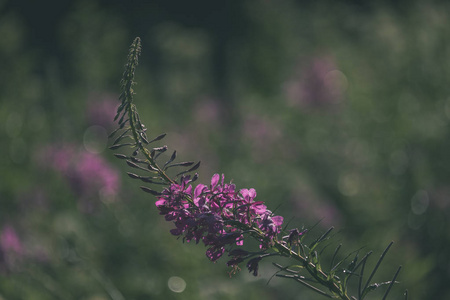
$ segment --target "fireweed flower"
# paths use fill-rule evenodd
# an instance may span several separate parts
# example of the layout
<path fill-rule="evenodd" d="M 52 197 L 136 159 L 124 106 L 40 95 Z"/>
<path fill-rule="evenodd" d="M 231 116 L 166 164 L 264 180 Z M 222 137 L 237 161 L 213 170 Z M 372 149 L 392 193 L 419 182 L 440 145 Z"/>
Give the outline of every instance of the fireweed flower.
<path fill-rule="evenodd" d="M 283 217 L 274 215 L 261 201 L 255 201 L 257 195 L 255 189 L 245 189 L 237 190 L 234 184 L 225 182 L 224 175 L 214 174 L 209 185 L 203 184 L 191 185 L 199 177 L 196 173 L 192 179 L 186 175 L 198 169 L 200 163 L 188 162 L 174 162 L 176 158 L 175 150 L 167 162 L 161 162 L 160 154 L 167 150 L 167 146 L 159 147 L 151 144 L 164 138 L 164 133 L 150 140 L 147 135 L 147 129 L 142 123 L 133 100 L 134 92 L 134 76 L 141 49 L 140 38 L 136 38 L 131 46 L 121 84 L 120 104 L 114 119 L 118 121 L 119 127 L 110 134 L 110 138 L 117 135 L 110 150 L 126 149 L 124 152 L 114 154 L 117 158 L 125 160 L 129 166 L 147 175 L 128 173 L 130 177 L 141 180 L 147 183 L 162 184 L 166 186 L 162 193 L 145 186 L 140 186 L 143 190 L 157 197 L 156 206 L 162 216 L 175 225 L 170 233 L 186 241 L 203 242 L 207 249 L 206 256 L 215 263 L 227 251 L 231 258 L 226 264 L 232 268 L 231 274 L 240 269 L 238 265 L 247 260 L 246 267 L 254 276 L 258 275 L 260 261 L 266 257 L 279 256 L 295 260 L 293 265 L 284 266 L 274 263 L 279 270 L 274 276 L 294 280 L 329 298 L 340 298 L 344 300 L 357 299 L 348 295 L 347 280 L 354 274 L 353 278 L 359 278 L 358 298 L 364 298 L 366 293 L 384 284 L 369 284 L 384 256 L 392 244 L 387 247 L 364 286 L 362 284 L 363 273 L 355 269 L 348 273 L 342 267 L 348 257 L 334 264 L 328 272 L 323 269 L 318 255 L 323 251 L 317 247 L 327 240 L 333 228 L 328 230 L 309 245 L 303 244 L 301 236 L 307 231 L 291 230 L 288 236 L 277 238 L 282 231 Z M 255 252 L 246 251 L 241 248 L 249 237 L 259 244 L 259 249 Z M 172 177 L 167 174 L 167 169 L 174 167 L 183 170 Z M 385 299 L 401 268 L 399 268 L 391 281 L 383 299 Z M 357 264 L 364 270 L 369 253 Z M 308 273 L 310 278 L 303 277 L 300 272 Z M 339 250 L 339 245 L 335 251 L 333 262 Z M 325 291 L 316 286 L 326 287 Z M 133 151 L 126 151 L 130 146 Z M 153 177 L 147 177 L 149 172 Z"/>
<path fill-rule="evenodd" d="M 64 145 L 60 146 L 49 146 L 42 150 L 41 160 L 44 164 L 60 174 L 68 182 L 70 187 L 79 198 L 82 210 L 89 212 L 93 210 L 94 203 L 91 202 L 92 198 L 99 197 L 110 200 L 115 198 L 119 191 L 120 187 L 120 177 L 118 171 L 109 165 L 109 163 L 97 154 L 82 150 L 73 145 Z"/>
<path fill-rule="evenodd" d="M 7 225 L 2 229 L 0 237 L 0 246 L 3 252 L 9 252 L 11 251 L 14 252 L 18 254 L 22 254 L 23 251 L 21 243 L 17 234 L 13 227 Z"/>
<path fill-rule="evenodd" d="M 242 189 L 238 191 L 233 183 L 225 183 L 224 175 L 215 174 L 212 178 L 210 185 L 198 184 L 195 188 L 191 185 L 190 176 L 183 177 L 180 184 L 175 183 L 164 189 L 156 202 L 157 207 L 166 220 L 174 223 L 176 227 L 169 232 L 176 236 L 183 236 L 183 240 L 188 242 L 194 240 L 197 244 L 201 241 L 208 247 L 206 254 L 211 261 L 215 261 L 222 256 L 226 248 L 234 245 L 243 246 L 245 231 L 258 230 L 267 238 L 261 240 L 260 248 L 264 249 L 268 248 L 270 241 L 276 238 L 277 234 L 280 233 L 283 220 L 282 216 L 274 216 L 261 201 L 255 201 L 256 193 L 255 189 Z"/>
<path fill-rule="evenodd" d="M 339 103 L 344 97 L 344 93 L 347 87 L 347 80 L 344 74 L 339 70 L 333 57 L 329 56 L 318 56 L 312 58 L 303 66 L 297 67 L 296 73 L 289 81 L 285 83 L 285 87 L 286 97 L 290 105 L 297 107 L 331 107 L 335 104 Z"/>
<path fill-rule="evenodd" d="M 103 127 L 108 130 L 111 130 L 114 126 L 113 119 L 116 111 L 119 104 L 116 99 L 116 95 L 102 94 L 93 94 L 89 96 L 88 103 L 86 111 L 87 122 L 91 125 L 98 125 Z"/>
<path fill-rule="evenodd" d="M 21 258 L 24 254 L 24 250 L 21 242 L 18 235 L 13 227 L 9 225 L 5 225 L 2 229 L 0 235 L 0 269 L 10 270 L 14 269 Z"/>

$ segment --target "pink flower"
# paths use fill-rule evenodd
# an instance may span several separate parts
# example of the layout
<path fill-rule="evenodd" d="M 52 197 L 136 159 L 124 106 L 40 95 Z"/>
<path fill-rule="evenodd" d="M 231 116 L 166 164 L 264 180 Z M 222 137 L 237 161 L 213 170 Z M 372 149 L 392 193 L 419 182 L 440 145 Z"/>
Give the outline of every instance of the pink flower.
<path fill-rule="evenodd" d="M 9 271 L 16 269 L 18 265 L 24 254 L 22 244 L 14 228 L 9 225 L 5 225 L 2 229 L 0 235 L 0 270 L 4 270 Z"/>
<path fill-rule="evenodd" d="M 323 56 L 319 57 L 315 57 L 298 69 L 296 74 L 285 84 L 285 90 L 288 101 L 292 106 L 303 107 L 307 106 L 317 107 L 328 106 L 342 100 L 344 91 L 347 87 L 347 80 L 344 74 L 338 70 L 333 58 L 329 56 Z"/>
<path fill-rule="evenodd" d="M 236 245 L 241 246 L 244 240 L 243 228 L 250 228 L 256 226 L 265 233 L 265 238 L 260 247 L 266 249 L 270 240 L 274 239 L 280 233 L 283 218 L 279 216 L 273 216 L 263 203 L 254 201 L 257 194 L 255 189 L 241 189 L 238 193 L 234 184 L 224 182 L 224 175 L 216 174 L 212 177 L 210 187 L 200 183 L 193 189 L 189 176 L 181 178 L 180 182 L 171 185 L 163 191 L 156 202 L 156 206 L 167 221 L 171 221 L 175 224 L 175 228 L 171 230 L 172 235 L 184 236 L 184 240 L 189 241 L 193 240 L 197 242 L 201 241 L 208 246 L 206 254 L 210 260 L 215 261 L 223 255 L 226 246 Z"/>
<path fill-rule="evenodd" d="M 115 124 L 113 120 L 119 105 L 118 96 L 114 95 L 104 94 L 93 94 L 88 98 L 88 103 L 86 115 L 87 115 L 87 120 L 90 125 L 99 125 L 103 127 L 108 130 L 112 129 Z"/>
<path fill-rule="evenodd" d="M 18 236 L 16 232 L 12 226 L 6 225 L 2 230 L 0 238 L 0 249 L 4 252 L 13 252 L 18 254 L 22 254 L 23 252 L 22 246 Z"/>
<path fill-rule="evenodd" d="M 92 201 L 93 198 L 101 197 L 102 199 L 113 200 L 120 190 L 120 177 L 118 171 L 109 165 L 107 161 L 98 154 L 92 153 L 69 143 L 64 145 L 54 145 L 44 148 L 41 158 L 41 163 L 57 172 L 68 182 L 74 193 L 78 195 L 82 210 L 87 212 L 92 210 L 95 205 Z"/>

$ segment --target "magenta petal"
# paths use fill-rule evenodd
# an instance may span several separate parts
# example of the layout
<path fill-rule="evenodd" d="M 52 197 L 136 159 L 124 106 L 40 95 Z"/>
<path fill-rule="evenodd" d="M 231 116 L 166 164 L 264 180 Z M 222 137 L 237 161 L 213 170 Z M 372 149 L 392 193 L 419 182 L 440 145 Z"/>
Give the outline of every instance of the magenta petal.
<path fill-rule="evenodd" d="M 165 199 L 161 199 L 157 201 L 156 200 L 155 204 L 157 207 L 161 206 L 165 206 L 167 202 Z"/>
<path fill-rule="evenodd" d="M 274 216 L 273 215 L 272 220 L 276 226 L 281 226 L 283 222 L 283 220 L 284 220 L 282 216 Z"/>
<path fill-rule="evenodd" d="M 267 211 L 267 207 L 263 204 L 261 203 L 263 203 L 261 200 L 260 202 L 256 202 L 257 204 L 252 205 L 255 211 L 258 215 L 262 215 Z"/>
<path fill-rule="evenodd" d="M 191 195 L 192 191 L 192 186 L 190 185 L 186 188 L 185 192 L 186 194 Z"/>
<path fill-rule="evenodd" d="M 211 188 L 213 188 L 217 185 L 220 178 L 219 173 L 218 175 L 217 173 L 213 175 L 211 182 Z"/>
<path fill-rule="evenodd" d="M 203 191 L 206 187 L 206 186 L 202 184 L 198 184 L 200 185 L 197 185 L 194 191 L 194 196 L 195 198 L 199 196 Z"/>

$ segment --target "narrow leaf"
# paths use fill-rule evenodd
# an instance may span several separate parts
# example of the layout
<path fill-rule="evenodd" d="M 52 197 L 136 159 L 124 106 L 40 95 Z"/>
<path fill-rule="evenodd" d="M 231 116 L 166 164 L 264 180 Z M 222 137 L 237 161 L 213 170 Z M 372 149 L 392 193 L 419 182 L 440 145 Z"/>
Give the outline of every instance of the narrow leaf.
<path fill-rule="evenodd" d="M 165 182 L 151 180 L 154 179 L 160 179 L 156 177 L 144 177 L 140 176 L 140 180 L 146 183 L 156 184 L 163 185 L 167 185 L 167 183 Z"/>
<path fill-rule="evenodd" d="M 161 195 L 161 193 L 153 190 L 147 187 L 141 186 L 140 188 L 145 192 L 149 193 L 155 196 L 157 196 Z"/>
<path fill-rule="evenodd" d="M 135 179 L 140 179 L 140 176 L 136 174 L 128 172 L 127 171 L 127 175 L 132 178 Z"/>
<path fill-rule="evenodd" d="M 147 166 L 149 170 L 157 172 L 159 172 L 159 169 L 149 164 L 147 165 L 149 166 Z"/>
<path fill-rule="evenodd" d="M 166 133 L 164 133 L 160 135 L 148 142 L 150 143 L 161 140 L 166 136 Z"/>
<path fill-rule="evenodd" d="M 130 158 L 131 160 L 132 161 L 136 163 L 145 164 L 149 163 L 148 162 L 148 161 L 140 159 L 136 157 L 132 157 Z"/>
<path fill-rule="evenodd" d="M 199 168 L 200 164 L 200 162 L 199 162 L 191 168 L 185 171 L 179 173 L 175 176 L 177 177 L 183 174 L 191 172 Z"/>
<path fill-rule="evenodd" d="M 127 146 L 133 146 L 136 144 L 132 143 L 124 143 L 126 144 L 121 144 L 110 146 L 109 149 L 114 150 L 115 150 L 122 147 Z"/>
<path fill-rule="evenodd" d="M 135 168 L 148 172 L 149 170 L 134 163 L 128 160 L 126 161 L 127 163 L 130 167 Z"/>
<path fill-rule="evenodd" d="M 310 253 L 312 253 L 319 244 L 322 240 L 323 241 L 334 228 L 335 227 L 331 227 L 321 236 L 312 243 L 309 248 L 310 248 Z"/>
<path fill-rule="evenodd" d="M 113 137 L 120 129 L 120 127 L 116 129 L 108 135 L 108 139 Z"/>
<path fill-rule="evenodd" d="M 123 154 L 120 154 L 116 153 L 113 155 L 117 158 L 122 159 L 126 159 L 129 157 Z"/>
<path fill-rule="evenodd" d="M 367 260 L 365 260 L 362 264 L 361 272 L 360 275 L 358 285 L 358 295 L 359 299 L 362 299 L 362 292 L 365 290 L 363 289 L 362 288 L 362 284 L 364 272 L 365 267 L 366 263 Z"/>
<path fill-rule="evenodd" d="M 182 163 L 178 163 L 166 166 L 165 170 L 170 168 L 173 167 L 178 167 L 176 166 L 183 167 L 188 167 L 194 164 L 194 162 L 180 162 Z"/>
<path fill-rule="evenodd" d="M 130 119 L 128 119 L 124 120 L 120 125 L 119 128 L 122 129 L 123 129 L 123 128 L 129 120 Z"/>
<path fill-rule="evenodd" d="M 126 134 L 127 133 L 129 132 L 129 129 L 126 130 L 118 137 L 116 139 L 113 143 L 113 144 L 117 144 Z"/>
<path fill-rule="evenodd" d="M 339 244 L 335 250 L 335 251 L 332 258 L 330 266 L 330 269 L 331 267 L 333 271 L 336 267 L 333 267 L 335 259 L 339 251 L 342 246 L 342 244 Z M 339 266 L 342 263 L 338 263 Z"/>
<path fill-rule="evenodd" d="M 188 172 L 191 172 L 197 170 L 199 167 L 201 162 L 199 161 L 198 163 L 188 170 Z"/>
<path fill-rule="evenodd" d="M 144 143 L 149 144 L 149 142 L 145 133 L 146 132 L 142 132 L 141 131 L 140 136 L 144 142 Z"/>
<path fill-rule="evenodd" d="M 168 148 L 165 144 L 165 146 L 157 148 L 153 148 L 151 152 L 151 157 L 155 159 L 157 159 L 159 155 L 160 155 L 169 149 Z M 157 151 L 158 153 L 155 156 L 155 154 Z"/>
<path fill-rule="evenodd" d="M 309 284 L 303 280 L 296 278 L 295 280 L 309 288 L 314 291 L 320 294 L 329 298 L 334 298 L 325 292 Z"/>
<path fill-rule="evenodd" d="M 195 173 L 191 181 L 191 182 L 195 182 L 199 177 L 198 173 Z"/>
<path fill-rule="evenodd" d="M 127 117 L 127 111 L 124 111 L 118 122 L 118 124 L 122 124 L 125 117 L 126 115 Z"/>
<path fill-rule="evenodd" d="M 372 272 L 367 281 L 364 287 L 364 291 L 367 288 L 370 283 L 370 282 L 378 269 L 378 268 L 383 260 L 389 249 L 392 246 L 393 242 L 392 240 L 390 243 L 383 252 L 378 261 Z"/>
<path fill-rule="evenodd" d="M 294 271 L 296 270 L 287 269 L 290 267 L 284 267 L 281 265 L 277 263 L 272 263 L 274 266 L 280 269 L 280 271 L 285 271 L 292 274 L 297 274 L 300 272 L 298 271 Z"/>
<path fill-rule="evenodd" d="M 165 163 L 163 168 L 164 168 L 169 164 L 176 159 L 176 152 L 175 150 L 169 160 Z"/>
<path fill-rule="evenodd" d="M 381 299 L 384 300 L 385 300 L 388 295 L 390 291 L 390 290 L 395 282 L 396 279 L 401 270 L 402 266 L 399 266 L 399 267 L 396 272 L 392 280 L 391 281 L 390 286 L 389 284 L 387 291 L 386 289 L 386 293 L 385 293 L 383 298 Z M 406 296 L 407 298 L 407 294 L 406 292 Z"/>
<path fill-rule="evenodd" d="M 368 258 L 373 252 L 371 251 L 369 251 L 361 260 L 360 262 L 356 264 L 356 267 L 355 265 L 353 271 L 356 271 L 359 267 L 361 265 L 366 262 L 366 261 Z"/>

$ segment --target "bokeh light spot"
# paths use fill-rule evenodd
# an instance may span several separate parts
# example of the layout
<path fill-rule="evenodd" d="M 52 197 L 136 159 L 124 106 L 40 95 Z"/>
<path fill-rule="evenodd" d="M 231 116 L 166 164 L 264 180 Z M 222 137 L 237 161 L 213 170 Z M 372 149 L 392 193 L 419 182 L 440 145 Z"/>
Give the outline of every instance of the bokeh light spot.
<path fill-rule="evenodd" d="M 342 93 L 346 91 L 348 87 L 348 81 L 347 77 L 344 73 L 339 70 L 332 70 L 327 73 L 324 78 L 326 87 L 329 87 L 332 93 L 338 94 Z"/>
<path fill-rule="evenodd" d="M 180 277 L 174 276 L 173 276 L 169 278 L 168 282 L 168 286 L 171 291 L 178 293 L 180 293 L 184 291 L 186 287 L 186 283 L 184 279 Z"/>
<path fill-rule="evenodd" d="M 408 158 L 405 152 L 401 150 L 398 150 L 390 154 L 389 166 L 391 173 L 395 175 L 402 175 L 406 170 L 408 166 L 409 162 Z"/>
<path fill-rule="evenodd" d="M 428 194 L 425 190 L 420 190 L 412 197 L 411 202 L 411 210 L 414 214 L 419 215 L 425 213 L 428 208 L 429 204 L 429 199 Z"/>
<path fill-rule="evenodd" d="M 341 193 L 346 196 L 355 196 L 359 191 L 359 184 L 358 180 L 356 176 L 352 174 L 344 174 L 339 177 L 338 184 L 338 188 Z"/>
<path fill-rule="evenodd" d="M 85 131 L 83 140 L 85 149 L 89 152 L 96 154 L 103 152 L 106 148 L 108 137 L 106 130 L 104 127 L 98 125 L 94 125 L 90 127 Z"/>
<path fill-rule="evenodd" d="M 23 119 L 22 115 L 16 112 L 11 112 L 7 117 L 5 123 L 5 130 L 6 132 L 9 137 L 13 138 L 17 137 L 20 133 L 22 129 L 24 120 Z"/>
<path fill-rule="evenodd" d="M 408 216 L 408 225 L 411 229 L 416 230 L 420 229 L 424 224 L 426 220 L 426 219 L 425 215 L 417 215 L 411 212 L 410 212 Z"/>
<path fill-rule="evenodd" d="M 16 138 L 11 141 L 10 146 L 10 157 L 11 161 L 17 164 L 23 163 L 25 160 L 27 156 L 27 146 L 23 138 Z"/>

